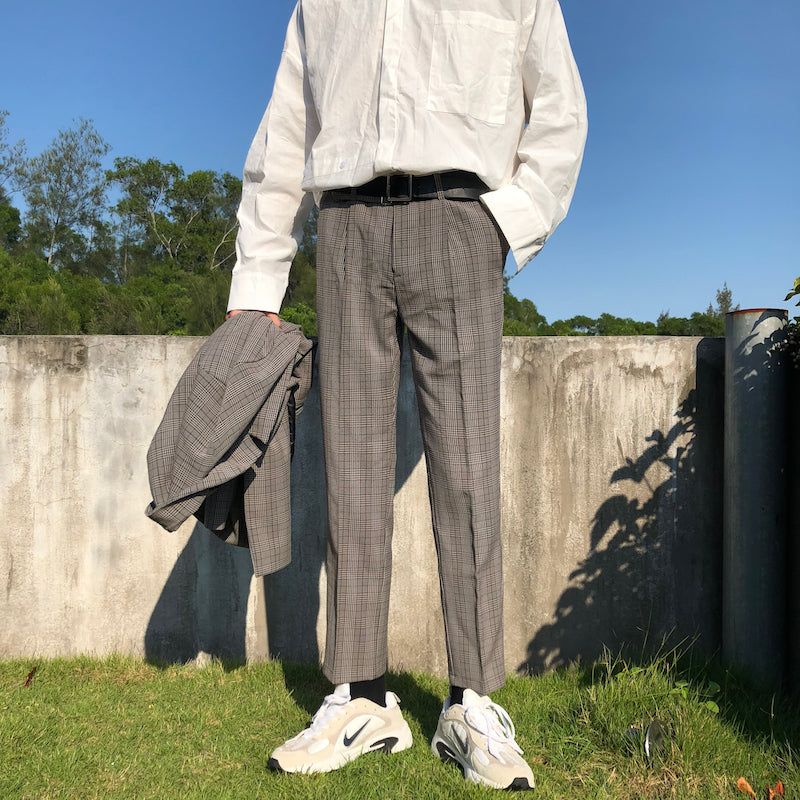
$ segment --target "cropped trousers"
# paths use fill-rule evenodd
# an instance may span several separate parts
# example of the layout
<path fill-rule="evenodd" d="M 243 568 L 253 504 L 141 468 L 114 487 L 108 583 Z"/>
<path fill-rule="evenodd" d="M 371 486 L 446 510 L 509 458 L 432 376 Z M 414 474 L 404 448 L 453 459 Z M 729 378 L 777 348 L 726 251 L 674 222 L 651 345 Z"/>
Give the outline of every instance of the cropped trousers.
<path fill-rule="evenodd" d="M 317 276 L 318 349 L 328 513 L 327 632 L 324 673 L 335 684 L 376 678 L 387 670 L 387 635 L 392 551 L 396 408 L 403 330 L 407 333 L 425 455 L 438 564 L 450 682 L 485 694 L 504 685 L 502 560 L 500 533 L 499 414 L 505 246 L 494 221 L 479 200 L 447 200 L 440 194 L 438 198 L 388 205 L 351 200 L 323 200 L 318 223 Z"/>

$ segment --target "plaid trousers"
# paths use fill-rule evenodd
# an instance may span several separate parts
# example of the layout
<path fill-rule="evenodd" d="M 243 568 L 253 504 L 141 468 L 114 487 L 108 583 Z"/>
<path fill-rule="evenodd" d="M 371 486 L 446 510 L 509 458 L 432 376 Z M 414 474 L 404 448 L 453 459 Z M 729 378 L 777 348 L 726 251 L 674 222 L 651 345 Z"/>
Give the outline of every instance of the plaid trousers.
<path fill-rule="evenodd" d="M 334 684 L 373 679 L 386 671 L 395 459 L 395 421 L 403 326 L 407 331 L 427 469 L 451 682 L 486 694 L 504 684 L 502 566 L 500 531 L 499 442 L 500 363 L 502 342 L 504 243 L 494 221 L 480 202 L 439 198 L 392 205 L 323 199 L 318 224 L 317 259 L 317 297 L 320 382 L 328 506 L 327 637 L 324 672 Z"/>

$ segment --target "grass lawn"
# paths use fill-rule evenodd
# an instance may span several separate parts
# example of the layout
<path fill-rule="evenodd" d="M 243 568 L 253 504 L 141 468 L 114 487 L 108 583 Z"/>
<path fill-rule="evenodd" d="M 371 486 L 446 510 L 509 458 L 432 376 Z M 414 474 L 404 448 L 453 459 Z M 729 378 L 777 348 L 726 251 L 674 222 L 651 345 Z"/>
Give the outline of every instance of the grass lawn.
<path fill-rule="evenodd" d="M 127 657 L 94 658 L 0 661 L 0 800 L 71 798 L 201 798 L 253 800 L 257 798 L 378 800 L 497 797 L 497 792 L 465 783 L 456 768 L 439 763 L 428 746 L 447 686 L 444 680 L 421 674 L 389 674 L 388 686 L 398 694 L 416 742 L 411 750 L 392 756 L 370 754 L 327 776 L 274 775 L 264 768 L 271 749 L 303 728 L 330 688 L 318 668 L 272 662 L 244 666 L 214 662 L 205 668 L 153 664 Z M 541 676 L 512 678 L 493 698 L 508 710 L 517 727 L 517 738 L 532 766 L 538 786 L 532 797 L 572 800 L 596 798 L 745 798 L 736 788 L 737 778 L 746 777 L 760 798 L 768 796 L 765 787 L 783 780 L 788 798 L 800 798 L 800 713 L 779 699 L 756 692 L 723 670 L 687 662 L 671 654 L 638 666 L 610 658 Z M 657 716 L 669 732 L 663 753 L 648 759 L 633 728 L 642 729 Z M 35 665 L 37 670 L 25 688 L 26 678 Z"/>

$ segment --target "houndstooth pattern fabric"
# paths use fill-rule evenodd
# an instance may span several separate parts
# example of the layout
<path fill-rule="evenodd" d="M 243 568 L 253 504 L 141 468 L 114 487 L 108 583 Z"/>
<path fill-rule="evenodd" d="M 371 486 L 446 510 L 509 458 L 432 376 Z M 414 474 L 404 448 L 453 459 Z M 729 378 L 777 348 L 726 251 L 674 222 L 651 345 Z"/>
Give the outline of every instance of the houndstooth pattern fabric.
<path fill-rule="evenodd" d="M 480 202 L 439 199 L 383 206 L 353 201 L 323 200 L 318 229 L 317 291 L 320 381 L 328 499 L 329 532 L 326 675 L 334 683 L 373 679 L 386 670 L 395 456 L 395 423 L 402 329 L 406 325 L 427 465 L 434 534 L 436 542 L 451 683 L 486 694 L 504 684 L 499 464 L 499 414 L 504 246 L 495 223 Z"/>
<path fill-rule="evenodd" d="M 145 513 L 168 530 L 176 530 L 192 513 L 218 537 L 230 543 L 249 546 L 255 574 L 264 575 L 288 564 L 291 556 L 290 469 L 290 423 L 287 411 L 291 396 L 298 411 L 311 384 L 312 366 L 311 345 L 298 326 L 284 322 L 280 329 L 259 312 L 246 312 L 233 316 L 208 338 L 180 378 L 147 453 L 148 474 L 153 498 Z"/>

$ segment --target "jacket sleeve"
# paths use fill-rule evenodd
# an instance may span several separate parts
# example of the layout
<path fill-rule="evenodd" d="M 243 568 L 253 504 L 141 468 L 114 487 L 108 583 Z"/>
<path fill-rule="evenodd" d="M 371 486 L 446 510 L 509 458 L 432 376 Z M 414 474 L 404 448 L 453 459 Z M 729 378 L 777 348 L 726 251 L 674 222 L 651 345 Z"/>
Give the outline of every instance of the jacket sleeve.
<path fill-rule="evenodd" d="M 571 50 L 558 0 L 539 0 L 522 60 L 523 84 L 529 115 L 517 149 L 517 166 L 510 184 L 482 195 L 482 199 L 506 236 L 519 270 L 540 251 L 546 240 L 566 215 L 572 198 L 581 164 L 587 131 L 586 101 L 580 77 Z"/>
<path fill-rule="evenodd" d="M 302 236 L 303 226 L 313 203 L 313 196 L 301 189 L 307 153 L 319 130 L 306 73 L 301 8 L 298 2 L 290 21 L 271 99 L 249 150 L 244 167 L 242 197 L 238 212 L 239 228 L 236 245 L 237 260 L 233 270 L 228 309 L 246 309 L 278 312 L 287 287 L 290 267 Z"/>

